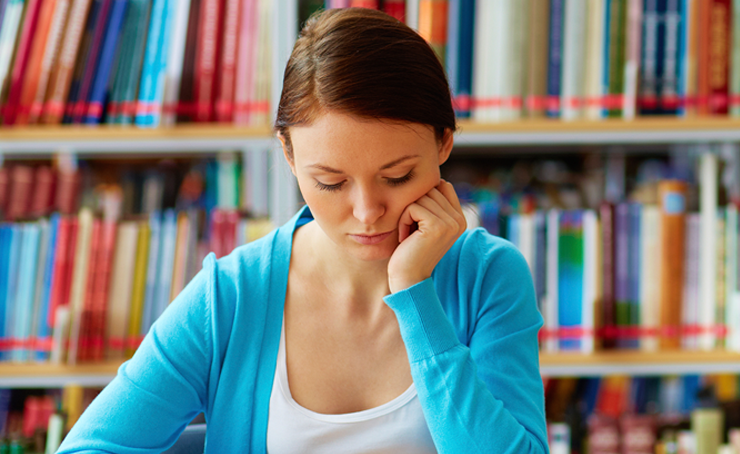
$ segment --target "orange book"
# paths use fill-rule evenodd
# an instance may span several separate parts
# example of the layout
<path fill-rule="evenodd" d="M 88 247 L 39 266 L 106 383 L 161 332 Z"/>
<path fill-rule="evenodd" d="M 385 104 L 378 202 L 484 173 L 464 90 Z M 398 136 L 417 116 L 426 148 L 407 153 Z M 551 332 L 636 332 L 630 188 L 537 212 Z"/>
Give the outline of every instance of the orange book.
<path fill-rule="evenodd" d="M 419 7 L 419 34 L 428 42 L 439 58 L 441 62 L 445 62 L 445 47 L 447 40 L 448 8 L 448 0 L 420 0 Z"/>
<path fill-rule="evenodd" d="M 685 256 L 685 223 L 686 185 L 683 181 L 667 180 L 659 183 L 660 225 L 661 256 L 660 275 L 660 333 L 659 343 L 660 349 L 677 349 L 681 347 L 681 339 L 678 333 L 682 323 L 682 308 Z"/>
<path fill-rule="evenodd" d="M 56 0 L 56 5 L 50 27 L 49 34 L 40 67 L 37 87 L 35 95 L 31 103 L 30 108 L 28 123 L 35 124 L 39 122 L 42 112 L 52 68 L 55 63 L 58 59 L 62 42 L 64 30 L 70 9 L 71 0 Z"/>
<path fill-rule="evenodd" d="M 65 105 L 67 98 L 82 36 L 92 0 L 74 0 L 64 32 L 64 37 L 58 59 L 51 70 L 50 79 L 43 109 L 41 121 L 46 124 L 60 124 L 64 114 Z"/>
<path fill-rule="evenodd" d="M 42 63 L 47 46 L 53 18 L 56 6 L 57 0 L 46 0 L 41 6 L 28 61 L 25 71 L 25 82 L 22 87 L 18 109 L 15 124 L 21 125 L 25 125 L 29 123 L 29 117 L 31 106 L 35 98 L 39 82 Z"/>

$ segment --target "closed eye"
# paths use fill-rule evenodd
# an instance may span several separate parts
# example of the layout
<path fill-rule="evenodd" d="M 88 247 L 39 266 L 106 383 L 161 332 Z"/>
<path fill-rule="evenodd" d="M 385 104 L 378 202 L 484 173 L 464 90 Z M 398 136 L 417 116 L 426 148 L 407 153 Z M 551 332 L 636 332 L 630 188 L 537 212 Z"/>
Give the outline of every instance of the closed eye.
<path fill-rule="evenodd" d="M 414 171 L 410 171 L 409 173 L 402 177 L 398 178 L 385 178 L 390 186 L 398 186 L 406 183 L 415 177 Z M 321 181 L 316 180 L 316 187 L 320 190 L 325 191 L 332 192 L 340 190 L 346 181 L 346 180 L 335 184 L 329 185 L 319 182 Z"/>

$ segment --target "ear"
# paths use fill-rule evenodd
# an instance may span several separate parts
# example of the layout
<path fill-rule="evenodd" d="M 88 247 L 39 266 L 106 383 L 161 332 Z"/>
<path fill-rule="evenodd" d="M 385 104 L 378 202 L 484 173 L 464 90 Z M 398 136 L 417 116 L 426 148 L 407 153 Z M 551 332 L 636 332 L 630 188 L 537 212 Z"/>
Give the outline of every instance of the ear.
<path fill-rule="evenodd" d="M 446 129 L 442 140 L 439 149 L 439 165 L 444 164 L 449 157 L 453 147 L 454 141 L 454 134 L 452 130 Z"/>
<path fill-rule="evenodd" d="M 284 156 L 294 176 L 296 176 L 295 165 L 293 160 L 288 152 L 288 148 L 286 143 L 286 139 L 282 133 L 278 132 L 276 137 L 280 140 L 283 151 Z"/>

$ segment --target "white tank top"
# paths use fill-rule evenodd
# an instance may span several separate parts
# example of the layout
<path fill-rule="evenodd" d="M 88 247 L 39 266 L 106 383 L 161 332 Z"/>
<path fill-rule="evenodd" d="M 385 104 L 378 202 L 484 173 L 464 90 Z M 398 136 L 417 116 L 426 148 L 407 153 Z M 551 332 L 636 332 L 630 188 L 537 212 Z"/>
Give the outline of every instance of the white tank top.
<path fill-rule="evenodd" d="M 267 437 L 267 453 L 272 454 L 308 454 L 312 453 L 331 454 L 383 454 L 390 453 L 423 454 L 437 453 L 423 414 L 414 384 L 393 400 L 375 408 L 346 414 L 323 414 L 314 412 L 299 405 L 292 397 L 288 383 L 285 347 L 285 330 L 282 326 L 275 377 L 270 398 Z"/>

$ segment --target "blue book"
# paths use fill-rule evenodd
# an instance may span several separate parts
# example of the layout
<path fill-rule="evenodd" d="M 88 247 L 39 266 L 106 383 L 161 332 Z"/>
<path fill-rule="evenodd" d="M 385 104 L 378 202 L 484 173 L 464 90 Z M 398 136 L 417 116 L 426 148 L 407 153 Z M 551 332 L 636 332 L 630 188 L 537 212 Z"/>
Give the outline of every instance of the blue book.
<path fill-rule="evenodd" d="M 640 285 L 641 263 L 641 228 L 640 230 L 642 207 L 640 203 L 629 203 L 629 232 L 628 236 L 629 248 L 628 256 L 629 254 L 628 286 L 630 310 L 629 311 L 629 323 L 632 328 L 640 328 Z M 627 339 L 626 348 L 639 349 L 640 339 L 637 337 Z"/>
<path fill-rule="evenodd" d="M 150 230 L 150 236 L 149 251 L 147 267 L 147 275 L 145 287 L 145 295 L 140 330 L 140 334 L 144 335 L 147 334 L 154 320 L 156 287 L 157 280 L 159 272 L 159 261 L 161 253 L 160 243 L 161 237 L 161 211 L 155 211 L 150 214 L 149 222 Z"/>
<path fill-rule="evenodd" d="M 535 223 L 536 235 L 535 239 L 536 261 L 534 276 L 534 281 L 539 309 L 542 313 L 544 309 L 542 306 L 546 292 L 547 265 L 547 220 L 545 211 L 538 210 L 535 214 Z"/>
<path fill-rule="evenodd" d="M 84 121 L 86 124 L 99 124 L 103 117 L 103 110 L 107 92 L 109 88 L 110 73 L 114 58 L 116 54 L 116 50 L 128 2 L 128 0 L 114 0 L 107 27 L 98 65 L 95 73 L 89 98 L 89 104 Z"/>
<path fill-rule="evenodd" d="M 0 0 L 0 30 L 2 27 L 2 25 L 7 5 L 8 5 L 9 1 L 10 0 Z"/>
<path fill-rule="evenodd" d="M 0 224 L 0 341 L 7 342 L 5 331 L 5 311 L 7 304 L 6 298 L 7 296 L 8 272 L 9 257 L 11 234 L 11 224 Z M 0 349 L 0 359 L 2 359 L 2 349 Z"/>
<path fill-rule="evenodd" d="M 40 290 L 39 294 L 37 298 L 38 302 L 37 310 L 35 316 L 35 329 L 33 334 L 42 345 L 51 335 L 51 328 L 48 324 L 49 296 L 50 296 L 53 268 L 55 257 L 60 215 L 54 212 L 49 221 L 47 227 L 48 232 L 47 235 L 46 248 L 43 255 L 39 259 L 43 267 Z M 50 352 L 38 347 L 32 355 L 37 361 L 48 361 Z"/>
<path fill-rule="evenodd" d="M 38 224 L 30 223 L 22 226 L 22 241 L 18 266 L 19 272 L 15 303 L 15 338 L 21 343 L 12 349 L 11 359 L 15 361 L 24 362 L 28 360 L 28 347 L 25 343 L 30 341 L 33 310 L 33 303 L 35 299 L 36 275 L 38 260 L 38 254 L 41 230 Z"/>
<path fill-rule="evenodd" d="M 623 329 L 627 328 L 630 324 L 629 266 L 630 266 L 629 257 L 629 204 L 623 202 L 616 205 L 615 212 L 615 223 L 614 236 L 615 240 L 614 255 L 614 286 L 615 308 L 615 318 L 617 327 Z M 618 348 L 628 348 L 629 343 L 627 337 L 619 336 L 616 343 Z"/>
<path fill-rule="evenodd" d="M 664 1 L 663 24 L 663 73 L 662 90 L 660 96 L 662 114 L 675 115 L 682 111 L 681 105 L 678 101 L 683 98 L 684 88 L 682 73 L 682 50 L 683 38 L 682 33 L 684 29 L 685 15 L 681 4 L 686 2 L 678 0 Z"/>
<path fill-rule="evenodd" d="M 471 107 L 470 98 L 472 90 L 473 72 L 473 56 L 475 13 L 475 0 L 450 0 L 448 8 L 448 40 L 446 50 L 446 62 L 449 84 L 453 94 L 453 103 L 457 117 L 462 118 L 469 118 L 471 114 Z"/>
<path fill-rule="evenodd" d="M 154 0 L 151 9 L 150 21 L 138 95 L 139 108 L 135 120 L 136 125 L 144 127 L 157 127 L 160 121 L 163 90 L 162 82 L 167 60 L 166 56 L 169 45 L 169 31 L 172 15 L 169 10 L 175 7 L 174 0 Z"/>
<path fill-rule="evenodd" d="M 23 232 L 20 224 L 12 224 L 9 244 L 8 261 L 8 270 L 5 312 L 5 334 L 6 340 L 11 341 L 15 338 L 16 334 L 15 325 L 16 296 L 18 285 L 18 272 L 21 246 Z M 6 361 L 11 358 L 10 349 L 7 349 L 2 352 L 2 360 Z"/>
<path fill-rule="evenodd" d="M 175 250 L 177 234 L 177 215 L 174 209 L 165 210 L 161 229 L 161 233 L 160 248 L 161 246 L 160 272 L 157 281 L 157 292 L 155 298 L 154 310 L 152 324 L 162 314 L 167 307 L 170 301 L 170 292 L 174 266 Z"/>
<path fill-rule="evenodd" d="M 548 63 L 547 88 L 547 95 L 549 99 L 560 99 L 561 91 L 562 57 L 563 47 L 564 5 L 564 0 L 551 0 L 550 7 Z M 560 116 L 560 107 L 556 108 L 548 105 L 546 112 L 547 117 L 556 118 Z"/>
<path fill-rule="evenodd" d="M 667 0 L 647 0 L 643 2 L 642 43 L 640 69 L 640 80 L 639 111 L 641 115 L 653 115 L 662 113 L 660 98 L 663 91 L 666 37 L 665 32 L 665 15 L 667 7 Z"/>
<path fill-rule="evenodd" d="M 584 262 L 583 215 L 582 210 L 569 210 L 561 212 L 559 227 L 560 231 L 558 249 L 558 323 L 561 328 L 569 328 L 577 330 L 583 326 L 583 284 L 584 274 L 583 270 Z M 567 351 L 580 350 L 582 343 L 579 335 L 560 339 L 559 344 L 560 350 Z"/>
<path fill-rule="evenodd" d="M 677 82 L 677 97 L 682 101 L 676 111 L 679 116 L 684 116 L 686 113 L 686 106 L 685 102 L 687 95 L 686 88 L 686 84 L 688 69 L 688 27 L 687 29 L 689 11 L 687 0 L 679 0 L 679 7 L 680 9 L 678 18 L 679 22 L 678 60 L 677 63 L 677 74 L 676 78 Z"/>

